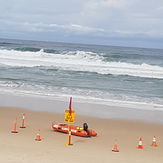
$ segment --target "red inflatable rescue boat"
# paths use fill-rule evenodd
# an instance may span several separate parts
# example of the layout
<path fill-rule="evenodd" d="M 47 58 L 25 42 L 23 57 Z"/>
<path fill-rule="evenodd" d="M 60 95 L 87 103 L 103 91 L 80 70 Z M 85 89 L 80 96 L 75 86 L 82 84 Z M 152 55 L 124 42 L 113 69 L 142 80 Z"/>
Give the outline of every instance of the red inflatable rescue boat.
<path fill-rule="evenodd" d="M 86 130 L 89 132 L 87 132 L 82 128 L 84 127 L 74 126 L 70 125 L 71 133 L 73 135 L 84 137 L 92 136 L 96 136 L 97 134 L 96 132 L 90 129 Z M 52 128 L 60 132 L 67 133 L 68 133 L 68 125 L 66 124 L 62 124 L 55 122 L 52 123 Z"/>

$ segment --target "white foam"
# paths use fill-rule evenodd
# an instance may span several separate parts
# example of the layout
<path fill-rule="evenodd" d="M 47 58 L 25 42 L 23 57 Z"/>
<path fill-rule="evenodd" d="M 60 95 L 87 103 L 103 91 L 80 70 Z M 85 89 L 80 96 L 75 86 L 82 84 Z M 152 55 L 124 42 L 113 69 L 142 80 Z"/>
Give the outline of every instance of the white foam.
<path fill-rule="evenodd" d="M 163 79 L 163 67 L 158 66 L 154 65 L 150 65 L 145 63 L 139 65 L 137 64 L 121 62 L 105 62 L 103 57 L 95 53 L 90 52 L 78 51 L 73 51 L 65 52 L 61 54 L 52 54 L 46 53 L 41 50 L 38 52 L 24 52 L 12 50 L 8 50 L 2 49 L 0 51 L 0 64 L 3 65 L 11 66 L 30 67 L 41 66 L 50 67 L 48 66 L 53 67 L 59 69 L 75 71 L 95 72 L 96 73 L 103 74 L 122 75 L 126 75 L 138 77 L 154 78 Z"/>

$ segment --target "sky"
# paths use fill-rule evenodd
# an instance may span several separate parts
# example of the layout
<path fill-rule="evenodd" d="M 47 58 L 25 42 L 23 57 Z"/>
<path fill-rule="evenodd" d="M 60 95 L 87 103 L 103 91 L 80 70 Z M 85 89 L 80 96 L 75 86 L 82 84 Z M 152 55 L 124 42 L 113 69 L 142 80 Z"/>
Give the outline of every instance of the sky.
<path fill-rule="evenodd" d="M 134 47 L 157 48 L 163 49 L 163 0 L 0 0 L 0 38 L 32 40 L 61 42 L 104 45 Z"/>

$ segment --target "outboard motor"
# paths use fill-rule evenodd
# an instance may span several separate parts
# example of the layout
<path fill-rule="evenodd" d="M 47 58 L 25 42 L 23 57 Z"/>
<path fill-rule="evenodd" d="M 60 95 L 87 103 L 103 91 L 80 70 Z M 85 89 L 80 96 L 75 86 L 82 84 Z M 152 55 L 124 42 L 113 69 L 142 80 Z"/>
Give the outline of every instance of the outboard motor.
<path fill-rule="evenodd" d="M 87 136 L 90 137 L 89 131 L 88 131 L 88 127 L 87 123 L 84 123 L 83 126 L 84 131 L 86 131 L 87 132 Z"/>

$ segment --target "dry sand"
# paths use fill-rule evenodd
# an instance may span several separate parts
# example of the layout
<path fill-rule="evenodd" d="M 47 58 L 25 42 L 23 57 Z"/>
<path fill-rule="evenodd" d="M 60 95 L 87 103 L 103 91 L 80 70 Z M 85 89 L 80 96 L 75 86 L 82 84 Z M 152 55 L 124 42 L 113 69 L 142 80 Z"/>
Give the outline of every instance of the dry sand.
<path fill-rule="evenodd" d="M 23 109 L 3 107 L 0 107 L 0 162 L 5 163 L 38 163 L 84 163 L 132 163 L 163 163 L 163 125 L 156 124 L 147 122 L 142 122 L 126 120 L 114 119 L 103 119 L 93 118 L 81 116 L 76 115 L 74 125 L 78 125 L 82 126 L 83 122 L 87 122 L 90 128 L 96 131 L 99 134 L 95 137 L 87 138 L 72 136 L 72 146 L 65 146 L 66 142 L 67 134 L 57 132 L 52 129 L 51 124 L 54 121 L 63 123 L 63 114 L 57 114 L 53 113 L 32 111 Z M 10 133 L 13 129 L 15 115 L 18 117 L 17 125 L 17 129 L 18 133 Z M 114 152 L 110 151 L 113 149 L 115 139 L 118 139 L 118 144 L 119 152 Z M 26 114 L 25 119 L 25 124 L 26 128 L 19 128 L 20 125 L 21 127 L 22 115 L 24 113 Z M 140 137 L 144 138 L 143 139 L 143 145 L 144 149 L 137 149 Z M 157 147 L 152 147 L 151 145 L 154 134 L 156 137 Z M 41 141 L 35 141 L 38 128 L 40 131 Z"/>

